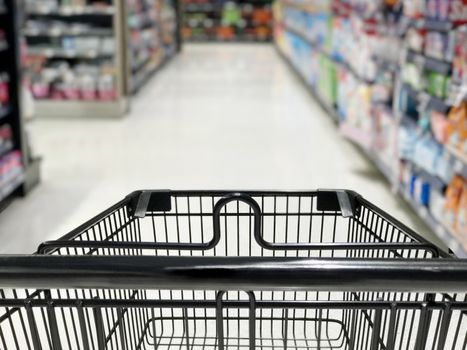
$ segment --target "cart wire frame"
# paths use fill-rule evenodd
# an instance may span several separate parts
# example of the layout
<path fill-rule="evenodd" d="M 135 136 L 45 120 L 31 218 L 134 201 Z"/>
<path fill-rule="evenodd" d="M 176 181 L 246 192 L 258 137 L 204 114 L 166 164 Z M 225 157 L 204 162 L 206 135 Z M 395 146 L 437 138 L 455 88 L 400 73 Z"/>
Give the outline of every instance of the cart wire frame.
<path fill-rule="evenodd" d="M 28 256 L 0 256 L 0 320 L 0 349 L 290 349 L 408 349 L 465 350 L 467 346 L 467 262 L 445 252 L 354 192 L 342 190 L 300 191 L 162 191 L 135 191 L 115 205 L 58 240 L 42 243 L 35 254 Z"/>

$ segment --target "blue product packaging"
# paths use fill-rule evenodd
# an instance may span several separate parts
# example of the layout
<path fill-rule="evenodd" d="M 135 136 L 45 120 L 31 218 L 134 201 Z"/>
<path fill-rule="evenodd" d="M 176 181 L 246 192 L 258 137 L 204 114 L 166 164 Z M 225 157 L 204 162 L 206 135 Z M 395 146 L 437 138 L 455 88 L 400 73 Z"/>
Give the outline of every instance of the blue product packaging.
<path fill-rule="evenodd" d="M 418 178 L 416 181 L 414 186 L 415 188 L 414 192 L 415 192 L 414 198 L 418 204 L 428 207 L 429 203 L 430 193 L 430 187 L 429 183 L 425 182 L 422 178 Z"/>
<path fill-rule="evenodd" d="M 408 192 L 410 196 L 410 197 L 414 198 L 415 190 L 415 186 L 417 179 L 417 177 L 416 176 L 412 174 L 410 177 L 409 187 L 408 188 Z"/>

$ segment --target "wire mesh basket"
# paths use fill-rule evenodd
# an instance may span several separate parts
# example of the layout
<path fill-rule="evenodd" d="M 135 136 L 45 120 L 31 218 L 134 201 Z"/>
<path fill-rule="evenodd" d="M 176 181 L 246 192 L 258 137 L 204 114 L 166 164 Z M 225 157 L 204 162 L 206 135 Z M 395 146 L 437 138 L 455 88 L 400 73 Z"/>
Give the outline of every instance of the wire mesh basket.
<path fill-rule="evenodd" d="M 465 350 L 467 342 L 467 262 L 451 256 L 354 192 L 325 190 L 296 192 L 260 191 L 137 191 L 58 240 L 43 243 L 33 256 L 0 256 L 0 327 L 0 349 L 335 349 L 438 349 Z"/>

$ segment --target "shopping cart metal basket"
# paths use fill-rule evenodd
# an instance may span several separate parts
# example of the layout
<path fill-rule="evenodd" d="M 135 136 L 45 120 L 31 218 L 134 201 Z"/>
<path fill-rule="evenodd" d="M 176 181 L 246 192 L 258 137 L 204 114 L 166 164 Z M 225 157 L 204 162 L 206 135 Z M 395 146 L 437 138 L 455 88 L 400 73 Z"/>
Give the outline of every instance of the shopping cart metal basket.
<path fill-rule="evenodd" d="M 342 349 L 365 350 L 436 349 L 465 350 L 467 342 L 467 262 L 451 256 L 354 192 L 325 190 L 296 192 L 258 191 L 137 191 L 60 239 L 42 244 L 34 255 L 26 256 L 0 256 L 0 349 L 6 349 L 250 349 Z"/>

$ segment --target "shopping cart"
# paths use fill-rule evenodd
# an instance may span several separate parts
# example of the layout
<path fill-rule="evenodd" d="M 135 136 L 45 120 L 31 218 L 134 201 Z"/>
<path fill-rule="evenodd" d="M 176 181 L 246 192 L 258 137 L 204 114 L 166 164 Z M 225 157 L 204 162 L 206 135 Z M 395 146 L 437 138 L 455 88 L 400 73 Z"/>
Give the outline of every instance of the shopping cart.
<path fill-rule="evenodd" d="M 446 349 L 465 350 L 467 342 L 467 261 L 450 256 L 354 192 L 326 190 L 303 192 L 207 191 L 137 191 L 57 241 L 43 243 L 33 256 L 0 256 L 0 349 L 245 349 L 397 349 Z"/>

